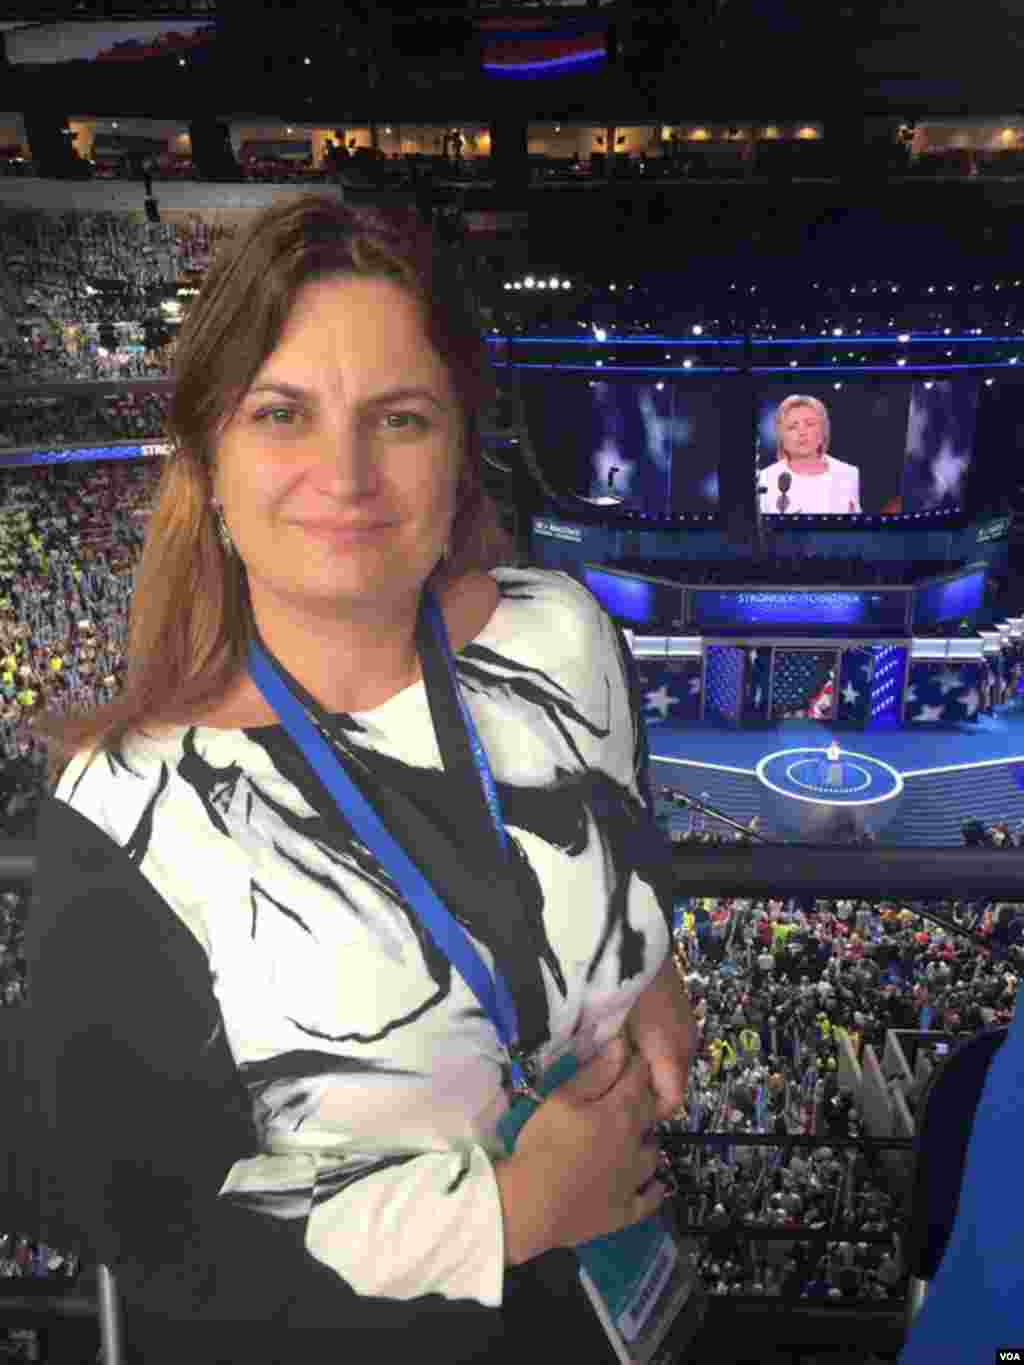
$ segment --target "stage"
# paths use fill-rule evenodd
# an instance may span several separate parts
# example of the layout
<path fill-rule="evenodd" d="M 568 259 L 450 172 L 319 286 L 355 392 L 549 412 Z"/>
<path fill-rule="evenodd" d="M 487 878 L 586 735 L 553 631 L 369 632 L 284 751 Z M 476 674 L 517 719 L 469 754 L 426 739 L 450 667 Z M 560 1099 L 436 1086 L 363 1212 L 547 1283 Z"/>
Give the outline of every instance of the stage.
<path fill-rule="evenodd" d="M 1024 820 L 1024 791 L 1017 784 L 1017 774 L 1024 775 L 1024 707 L 1017 701 L 968 723 L 857 730 L 834 729 L 827 722 L 788 720 L 764 729 L 730 729 L 699 723 L 670 726 L 647 716 L 654 788 L 668 786 L 707 800 L 726 814 L 745 823 L 758 814 L 765 835 L 809 840 L 841 837 L 840 830 L 867 825 L 880 843 L 941 846 L 960 845 L 962 821 L 974 815 L 985 825 L 1005 819 L 1013 830 Z M 834 740 L 846 766 L 836 789 L 820 778 L 818 767 Z M 672 828 L 689 828 L 690 813 L 659 801 L 659 812 L 671 811 Z"/>

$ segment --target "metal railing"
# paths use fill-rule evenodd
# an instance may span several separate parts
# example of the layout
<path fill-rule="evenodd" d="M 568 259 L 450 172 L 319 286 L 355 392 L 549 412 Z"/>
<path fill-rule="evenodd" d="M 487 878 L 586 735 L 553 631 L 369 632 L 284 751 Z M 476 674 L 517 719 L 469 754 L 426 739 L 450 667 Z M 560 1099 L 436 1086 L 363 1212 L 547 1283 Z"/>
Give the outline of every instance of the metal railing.
<path fill-rule="evenodd" d="M 737 844 L 733 846 L 688 845 L 675 851 L 676 893 L 681 896 L 762 897 L 845 897 L 873 901 L 897 898 L 905 901 L 994 899 L 1024 902 L 1024 849 L 948 848 L 893 846 L 852 847 L 811 844 Z M 36 844 L 31 841 L 10 840 L 0 845 L 0 888 L 31 884 L 36 867 Z"/>
<path fill-rule="evenodd" d="M 894 899 L 900 902 L 995 899 L 1024 902 L 1024 850 L 999 851 L 973 848 L 927 849 L 888 847 L 854 848 L 812 845 L 740 845 L 720 847 L 690 845 L 675 855 L 676 895 L 767 897 L 848 897 L 872 901 Z M 707 1149 L 748 1146 L 777 1147 L 787 1152 L 800 1148 L 842 1148 L 911 1154 L 913 1139 L 884 1139 L 666 1131 L 661 1140 L 663 1148 L 676 1153 L 695 1146 Z M 100 1266 L 96 1300 L 69 1295 L 63 1309 L 54 1300 L 54 1311 L 72 1316 L 84 1313 L 98 1318 L 106 1361 L 119 1360 L 120 1342 L 115 1286 L 107 1268 Z M 826 1226 L 774 1228 L 731 1222 L 730 1234 L 754 1240 L 810 1241 L 820 1249 L 839 1240 L 877 1241 L 880 1237 L 864 1235 L 833 1214 Z M 0 856 L 0 889 L 27 885 L 33 880 L 37 856 L 34 843 L 10 841 Z M 798 1305 L 790 1297 L 745 1305 L 752 1311 L 796 1311 Z M 6 1042 L 12 1042 L 24 1025 L 12 1019 Z M 708 1235 L 712 1229 L 689 1224 L 689 1235 Z M 21 1078 L 8 1074 L 8 1085 L 21 1086 Z M 730 1313 L 744 1306 L 729 1298 Z M 866 1314 L 886 1306 L 864 1304 Z M 4 1012 L 0 1012 L 0 1040 L 4 1035 Z M 957 927 L 938 920 L 956 933 Z"/>

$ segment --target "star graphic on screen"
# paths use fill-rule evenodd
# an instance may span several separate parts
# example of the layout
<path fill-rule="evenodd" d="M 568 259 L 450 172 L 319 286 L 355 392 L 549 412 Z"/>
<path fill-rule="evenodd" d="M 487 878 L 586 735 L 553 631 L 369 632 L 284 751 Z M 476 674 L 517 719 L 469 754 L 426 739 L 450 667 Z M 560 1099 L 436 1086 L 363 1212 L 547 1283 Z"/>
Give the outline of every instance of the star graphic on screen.
<path fill-rule="evenodd" d="M 914 722 L 929 722 L 937 720 L 941 718 L 945 709 L 943 705 L 926 705 L 922 706 L 920 712 L 912 718 Z"/>
<path fill-rule="evenodd" d="M 964 707 L 968 716 L 973 716 L 979 708 L 980 704 L 980 695 L 976 688 L 972 688 L 963 695 L 959 700 Z"/>
<path fill-rule="evenodd" d="M 695 676 L 689 680 L 689 689 L 690 695 L 698 695 L 701 690 L 701 681 L 699 677 Z"/>
<path fill-rule="evenodd" d="M 948 669 L 937 676 L 935 680 L 940 687 L 944 697 L 950 692 L 964 686 L 963 680 L 960 674 L 954 672 L 950 669 Z"/>
<path fill-rule="evenodd" d="M 906 702 L 910 703 L 917 702 L 916 685 L 912 685 L 907 688 L 905 695 Z"/>
<path fill-rule="evenodd" d="M 852 681 L 848 681 L 847 685 L 842 692 L 842 697 L 847 704 L 853 706 L 858 699 L 860 694 L 853 686 Z"/>
<path fill-rule="evenodd" d="M 666 717 L 670 707 L 675 704 L 675 698 L 670 697 L 666 687 L 663 683 L 658 691 L 648 692 L 645 697 L 645 706 L 649 709 L 660 711 L 662 720 Z"/>
<path fill-rule="evenodd" d="M 934 505 L 938 505 L 945 494 L 955 494 L 959 492 L 967 462 L 964 457 L 956 455 L 947 440 L 941 448 L 938 455 L 932 462 L 931 468 L 932 484 L 930 491 L 934 499 Z"/>

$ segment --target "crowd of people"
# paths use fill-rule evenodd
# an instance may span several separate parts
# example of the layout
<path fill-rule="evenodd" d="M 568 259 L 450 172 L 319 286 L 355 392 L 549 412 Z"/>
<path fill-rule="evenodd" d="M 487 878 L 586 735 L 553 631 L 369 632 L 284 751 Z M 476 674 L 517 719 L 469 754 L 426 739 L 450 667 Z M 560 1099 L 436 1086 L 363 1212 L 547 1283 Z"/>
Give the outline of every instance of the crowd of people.
<path fill-rule="evenodd" d="M 110 699 L 120 686 L 125 660 L 128 606 L 134 571 L 160 466 L 158 460 L 29 466 L 5 471 L 4 496 L 0 509 L 0 835 L 29 838 L 45 783 L 47 747 L 33 732 L 32 717 L 43 710 L 62 712 Z"/>
<path fill-rule="evenodd" d="M 656 821 L 673 846 L 681 850 L 711 847 L 724 847 L 754 843 L 767 833 L 756 815 L 745 827 L 728 828 L 712 817 L 691 816 L 688 823 L 680 824 L 672 806 L 662 799 L 657 801 L 658 808 Z M 961 829 L 964 846 L 1008 850 L 1024 848 L 1024 822 L 1019 822 L 1014 826 L 1009 820 L 1003 819 L 986 824 L 973 815 L 964 820 Z M 869 825 L 851 828 L 847 842 L 853 846 L 869 848 L 876 844 L 875 836 Z"/>
<path fill-rule="evenodd" d="M 0 447 L 161 436 L 168 397 L 164 391 L 145 391 L 116 395 L 23 393 L 23 386 L 86 382 L 168 380 L 173 363 L 175 323 L 181 319 L 178 290 L 194 290 L 217 250 L 238 231 L 235 226 L 209 223 L 197 214 L 186 223 L 138 222 L 124 214 L 79 212 L 56 215 L 0 208 L 0 256 L 7 270 L 0 278 L 0 384 L 20 391 L 0 396 Z M 442 239 L 455 245 L 465 233 L 464 217 L 458 204 L 430 205 L 426 209 Z"/>
<path fill-rule="evenodd" d="M 796 1135 L 826 1137 L 834 1146 L 787 1150 L 786 1144 L 678 1147 L 673 1162 L 690 1221 L 705 1233 L 700 1264 L 705 1286 L 715 1294 L 762 1294 L 812 1298 L 899 1298 L 906 1288 L 900 1254 L 900 1229 L 908 1211 L 906 1172 L 880 1154 L 870 1157 L 844 1144 L 868 1133 L 851 1089 L 843 1084 L 839 1052 L 845 1044 L 859 1062 L 868 1046 L 882 1059 L 888 1029 L 930 1029 L 952 1043 L 1010 1022 L 1024 955 L 1024 906 L 952 903 L 872 904 L 850 900 L 686 900 L 677 905 L 674 950 L 677 971 L 689 990 L 700 1034 L 700 1052 L 691 1069 L 688 1096 L 680 1111 L 661 1127 L 665 1134 L 735 1133 L 784 1139 Z M 752 1238 L 752 1231 L 820 1233 L 815 1256 L 807 1239 Z M 911 1114 L 918 1108 L 924 1083 L 899 1090 Z"/>
<path fill-rule="evenodd" d="M 178 289 L 193 286 L 222 242 L 236 232 L 236 228 L 208 223 L 197 214 L 185 224 L 137 221 L 125 214 L 78 212 L 59 215 L 1 209 L 0 214 L 0 255 L 7 269 L 0 287 L 0 316 L 8 320 L 0 332 L 0 382 L 30 384 L 93 380 L 167 378 L 174 350 L 165 305 L 174 303 Z"/>
<path fill-rule="evenodd" d="M 736 181 L 752 178 L 833 177 L 838 173 L 834 151 L 818 141 L 764 142 L 733 138 L 713 143 L 695 143 L 680 130 L 674 130 L 667 141 L 652 141 L 645 150 L 618 152 L 609 168 L 603 150 L 588 156 L 531 155 L 530 161 L 535 181 L 572 181 L 603 178 L 609 172 L 615 179 Z M 898 141 L 872 150 L 879 173 L 900 177 L 928 178 L 1019 177 L 1024 173 L 1024 157 L 1015 149 L 984 150 L 959 148 L 913 154 L 907 144 Z M 314 181 L 328 179 L 351 153 L 347 147 L 328 143 L 326 156 L 320 168 L 314 165 L 311 150 L 304 156 L 240 154 L 236 171 L 223 173 L 223 181 Z M 135 155 L 112 151 L 76 161 L 80 176 L 101 179 L 139 179 L 144 171 Z M 448 174 L 460 179 L 489 181 L 495 175 L 490 157 L 463 157 L 464 138 L 458 135 L 458 141 L 444 157 L 432 157 Z M 145 167 L 159 179 L 190 180 L 203 178 L 190 156 L 165 152 L 144 159 Z M 0 175 L 39 176 L 40 169 L 19 143 L 0 149 Z M 402 164 L 406 156 L 379 154 L 386 162 Z"/>
<path fill-rule="evenodd" d="M 162 440 L 171 393 L 165 390 L 28 396 L 0 399 L 0 450 L 23 450 L 33 452 L 46 447 L 66 447 Z"/>

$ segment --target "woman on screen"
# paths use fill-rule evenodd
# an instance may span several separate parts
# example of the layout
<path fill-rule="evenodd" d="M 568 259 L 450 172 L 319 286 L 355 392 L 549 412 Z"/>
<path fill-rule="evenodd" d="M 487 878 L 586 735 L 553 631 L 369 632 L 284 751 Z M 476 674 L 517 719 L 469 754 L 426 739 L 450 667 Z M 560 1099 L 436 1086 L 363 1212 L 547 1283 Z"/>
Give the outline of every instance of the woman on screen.
<path fill-rule="evenodd" d="M 856 466 L 835 459 L 829 454 L 830 424 L 827 410 L 821 401 L 811 396 L 791 395 L 780 404 L 775 415 L 778 460 L 759 474 L 760 510 L 764 514 L 860 513 L 859 472 Z"/>

